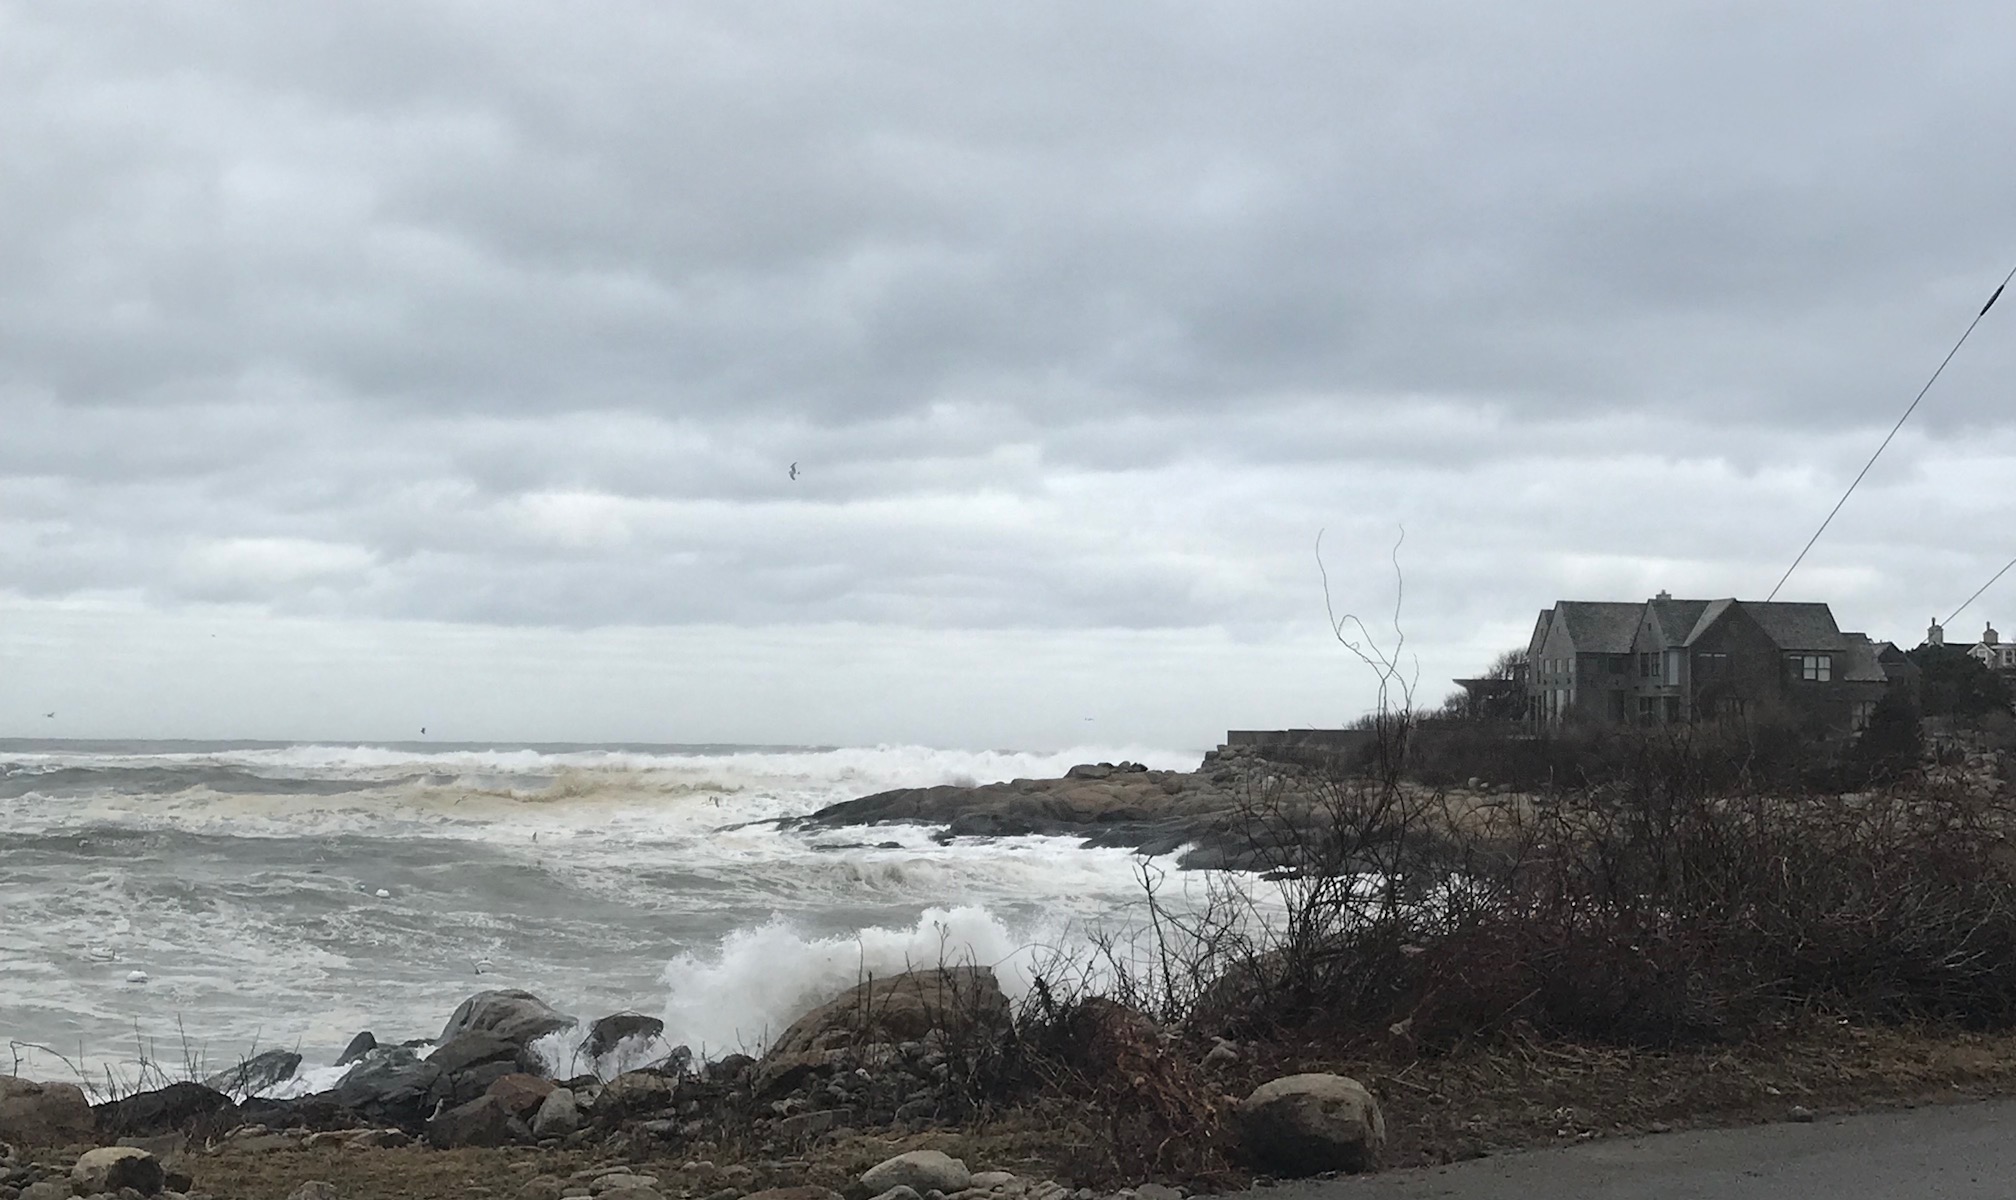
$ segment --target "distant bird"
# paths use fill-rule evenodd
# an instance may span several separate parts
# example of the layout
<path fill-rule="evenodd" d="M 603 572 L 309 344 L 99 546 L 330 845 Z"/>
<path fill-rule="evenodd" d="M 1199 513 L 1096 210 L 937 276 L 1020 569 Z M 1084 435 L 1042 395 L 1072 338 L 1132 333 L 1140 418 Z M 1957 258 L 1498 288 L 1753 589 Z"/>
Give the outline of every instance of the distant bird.
<path fill-rule="evenodd" d="M 799 467 L 797 462 L 793 462 L 790 467 L 789 472 L 789 478 L 794 481 L 799 476 Z"/>
<path fill-rule="evenodd" d="M 53 719 L 56 715 L 56 712 L 51 711 L 44 714 L 46 719 L 47 718 Z"/>
<path fill-rule="evenodd" d="M 423 726 L 419 731 L 421 735 L 425 735 L 427 733 L 427 729 Z"/>

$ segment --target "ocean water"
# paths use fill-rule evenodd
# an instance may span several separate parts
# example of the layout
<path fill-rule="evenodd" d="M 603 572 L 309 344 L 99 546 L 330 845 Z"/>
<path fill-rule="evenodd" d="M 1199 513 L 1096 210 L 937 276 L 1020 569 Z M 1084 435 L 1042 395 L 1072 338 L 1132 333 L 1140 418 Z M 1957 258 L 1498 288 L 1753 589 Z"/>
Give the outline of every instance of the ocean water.
<path fill-rule="evenodd" d="M 459 1001 L 486 987 L 523 987 L 584 1020 L 628 1008 L 665 1017 L 668 1040 L 711 1055 L 759 1047 L 800 1012 L 860 977 L 955 958 L 995 964 L 1012 992 L 1035 963 L 1139 917 L 1143 861 L 1127 850 L 1081 850 L 1075 840 L 1031 837 L 939 846 L 922 827 L 787 833 L 775 821 L 887 788 L 1056 775 L 1076 762 L 1129 758 L 1170 770 L 1195 767 L 1199 754 L 1094 746 L 1053 754 L 866 748 L 706 746 L 185 743 L 0 741 L 0 1072 L 132 1081 L 146 1060 L 174 1074 L 225 1067 L 260 1049 L 297 1049 L 311 1065 L 328 1063 L 359 1029 L 386 1041 L 433 1036 Z"/>

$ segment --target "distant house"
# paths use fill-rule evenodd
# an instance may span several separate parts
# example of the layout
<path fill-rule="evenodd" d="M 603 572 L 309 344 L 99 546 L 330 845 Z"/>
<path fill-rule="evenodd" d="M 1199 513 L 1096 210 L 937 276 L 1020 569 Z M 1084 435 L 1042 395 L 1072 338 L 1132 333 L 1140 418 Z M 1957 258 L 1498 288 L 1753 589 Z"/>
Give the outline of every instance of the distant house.
<path fill-rule="evenodd" d="M 1776 712 L 1844 733 L 1863 728 L 1876 705 L 1892 687 L 1916 691 L 1918 670 L 1895 645 L 1840 630 L 1827 604 L 1677 599 L 1664 592 L 1645 602 L 1562 601 L 1540 613 L 1529 647 L 1529 716 L 1540 726 L 1575 722 L 1661 724 Z"/>
<path fill-rule="evenodd" d="M 1948 641 L 1942 626 L 1935 620 L 1930 623 L 1925 645 L 1950 646 L 1960 649 L 1993 671 L 2016 683 L 2016 645 L 2002 643 L 1992 624 L 1987 624 L 1980 639 L 1972 643 Z"/>

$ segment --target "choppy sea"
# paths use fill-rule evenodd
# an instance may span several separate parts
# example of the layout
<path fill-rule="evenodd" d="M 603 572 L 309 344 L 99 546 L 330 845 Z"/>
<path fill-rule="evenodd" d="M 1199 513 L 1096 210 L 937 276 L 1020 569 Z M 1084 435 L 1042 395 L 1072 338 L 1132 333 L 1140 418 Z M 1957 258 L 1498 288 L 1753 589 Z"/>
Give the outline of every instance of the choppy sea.
<path fill-rule="evenodd" d="M 1075 762 L 1132 759 L 1170 770 L 1195 767 L 1199 754 L 1093 746 L 1059 753 L 966 752 L 907 747 L 845 748 L 720 746 L 103 742 L 11 740 L 0 743 L 0 1073 L 131 1078 L 138 1062 L 226 1066 L 253 1052 L 282 1047 L 327 1064 L 359 1029 L 386 1041 L 435 1036 L 457 1002 L 486 987 L 521 987 L 584 1019 L 630 1009 L 664 1017 L 667 1040 L 709 1055 L 759 1047 L 800 1012 L 860 977 L 956 957 L 997 965 L 1012 992 L 1029 964 L 1127 922 L 1140 906 L 1142 862 L 1130 851 L 1081 849 L 1076 839 L 1020 838 L 938 845 L 922 827 L 791 833 L 775 820 L 888 788 L 1058 775 Z"/>

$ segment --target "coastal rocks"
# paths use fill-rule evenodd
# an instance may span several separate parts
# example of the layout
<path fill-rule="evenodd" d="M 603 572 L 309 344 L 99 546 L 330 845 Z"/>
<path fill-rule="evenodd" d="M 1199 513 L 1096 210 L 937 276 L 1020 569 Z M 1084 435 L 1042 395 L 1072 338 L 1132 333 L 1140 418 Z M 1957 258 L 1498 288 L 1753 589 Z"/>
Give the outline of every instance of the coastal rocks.
<path fill-rule="evenodd" d="M 514 1117 L 494 1094 L 486 1094 L 470 1102 L 446 1109 L 426 1122 L 425 1132 L 428 1143 L 439 1149 L 466 1147 L 497 1147 L 521 1140 L 529 1140 L 530 1132 L 523 1122 Z"/>
<path fill-rule="evenodd" d="M 787 1027 L 755 1069 L 754 1088 L 759 1099 L 774 1100 L 843 1071 L 883 1065 L 898 1057 L 900 1046 L 919 1045 L 926 1038 L 977 1043 L 997 1041 L 1012 1029 L 1009 1005 L 989 967 L 966 966 L 909 972 L 863 983 L 807 1013 Z M 844 1093 L 810 1107 L 831 1107 L 843 1100 Z M 936 1109 L 935 1099 L 922 1107 Z"/>
<path fill-rule="evenodd" d="M 565 1137 L 578 1131 L 583 1123 L 574 1092 L 568 1088 L 556 1087 L 541 1103 L 531 1121 L 532 1134 L 539 1139 Z"/>
<path fill-rule="evenodd" d="M 342 1066 L 360 1060 L 372 1051 L 378 1048 L 378 1044 L 372 1031 L 360 1031 L 351 1040 L 333 1065 Z"/>
<path fill-rule="evenodd" d="M 470 1034 L 483 1034 L 522 1047 L 549 1033 L 576 1025 L 575 1020 L 558 1012 L 530 993 L 519 989 L 502 989 L 478 993 L 465 1000 L 450 1017 L 437 1042 L 444 1047 L 458 1038 Z"/>
<path fill-rule="evenodd" d="M 373 1122 L 404 1127 L 415 1126 L 435 1105 L 434 1091 L 442 1076 L 442 1068 L 424 1060 L 407 1047 L 382 1047 L 361 1060 L 329 1093 L 330 1099 L 343 1108 L 352 1110 Z"/>
<path fill-rule="evenodd" d="M 880 1163 L 863 1173 L 860 1179 L 861 1187 L 873 1197 L 898 1187 L 908 1187 L 920 1196 L 935 1191 L 948 1196 L 972 1186 L 972 1175 L 963 1161 L 934 1150 L 918 1150 L 895 1156 Z"/>
<path fill-rule="evenodd" d="M 663 1034 L 664 1024 L 660 1019 L 633 1012 L 623 1012 L 602 1017 L 594 1022 L 582 1047 L 583 1052 L 590 1060 L 597 1060 L 609 1053 L 619 1042 L 631 1037 L 655 1038 Z"/>
<path fill-rule="evenodd" d="M 79 1194 L 85 1196 L 131 1188 L 143 1195 L 152 1195 L 162 1190 L 165 1172 L 158 1160 L 150 1152 L 132 1147 L 105 1147 L 91 1150 L 79 1157 L 71 1170 L 71 1179 Z"/>
<path fill-rule="evenodd" d="M 914 971 L 864 982 L 798 1018 L 778 1037 L 765 1061 L 773 1057 L 875 1042 L 894 1043 L 914 1041 L 935 1030 L 964 1035 L 978 1031 L 997 1036 L 1009 1028 L 1011 1009 L 990 967 L 964 966 Z"/>
<path fill-rule="evenodd" d="M 212 1087 L 184 1081 L 151 1091 L 139 1093 L 96 1106 L 93 1110 L 98 1132 L 109 1137 L 143 1137 L 220 1130 L 236 1123 L 237 1107 L 230 1098 Z"/>
<path fill-rule="evenodd" d="M 21 1145 L 62 1145 L 89 1140 L 95 1129 L 95 1121 L 91 1108 L 78 1086 L 65 1083 L 42 1083 L 8 1076 L 0 1078 L 0 1140 Z"/>
<path fill-rule="evenodd" d="M 333 1184 L 324 1180 L 311 1180 L 302 1183 L 288 1194 L 287 1200 L 338 1200 L 339 1192 Z"/>
<path fill-rule="evenodd" d="M 496 1099 L 512 1116 L 529 1121 L 556 1087 L 553 1081 L 529 1074 L 515 1073 L 502 1076 L 489 1085 L 488 1094 Z"/>
<path fill-rule="evenodd" d="M 1383 1115 L 1375 1098 L 1356 1080 L 1333 1074 L 1305 1074 L 1275 1079 L 1260 1086 L 1236 1106 L 1234 1113 L 1244 1154 L 1254 1168 L 1277 1176 L 1296 1177 L 1331 1171 L 1359 1172 L 1376 1169 L 1387 1136 Z"/>
<path fill-rule="evenodd" d="M 1088 846 L 1128 848 L 1157 855 L 1186 848 L 1179 863 L 1186 868 L 1290 869 L 1299 861 L 1306 836 L 1321 819 L 1320 788 L 1279 764 L 1238 756 L 1196 772 L 1152 771 L 1138 764 L 1081 764 L 1059 779 L 1023 779 L 972 786 L 949 785 L 893 790 L 831 805 L 793 823 L 798 827 L 829 828 L 895 823 L 941 826 L 941 840 L 958 837 L 1038 834 L 1081 837 Z M 1265 802 L 1267 821 L 1251 819 L 1254 803 Z"/>
<path fill-rule="evenodd" d="M 277 1049 L 264 1052 L 205 1079 L 203 1085 L 218 1092 L 241 1097 L 259 1092 L 292 1078 L 303 1060 L 299 1054 Z"/>

